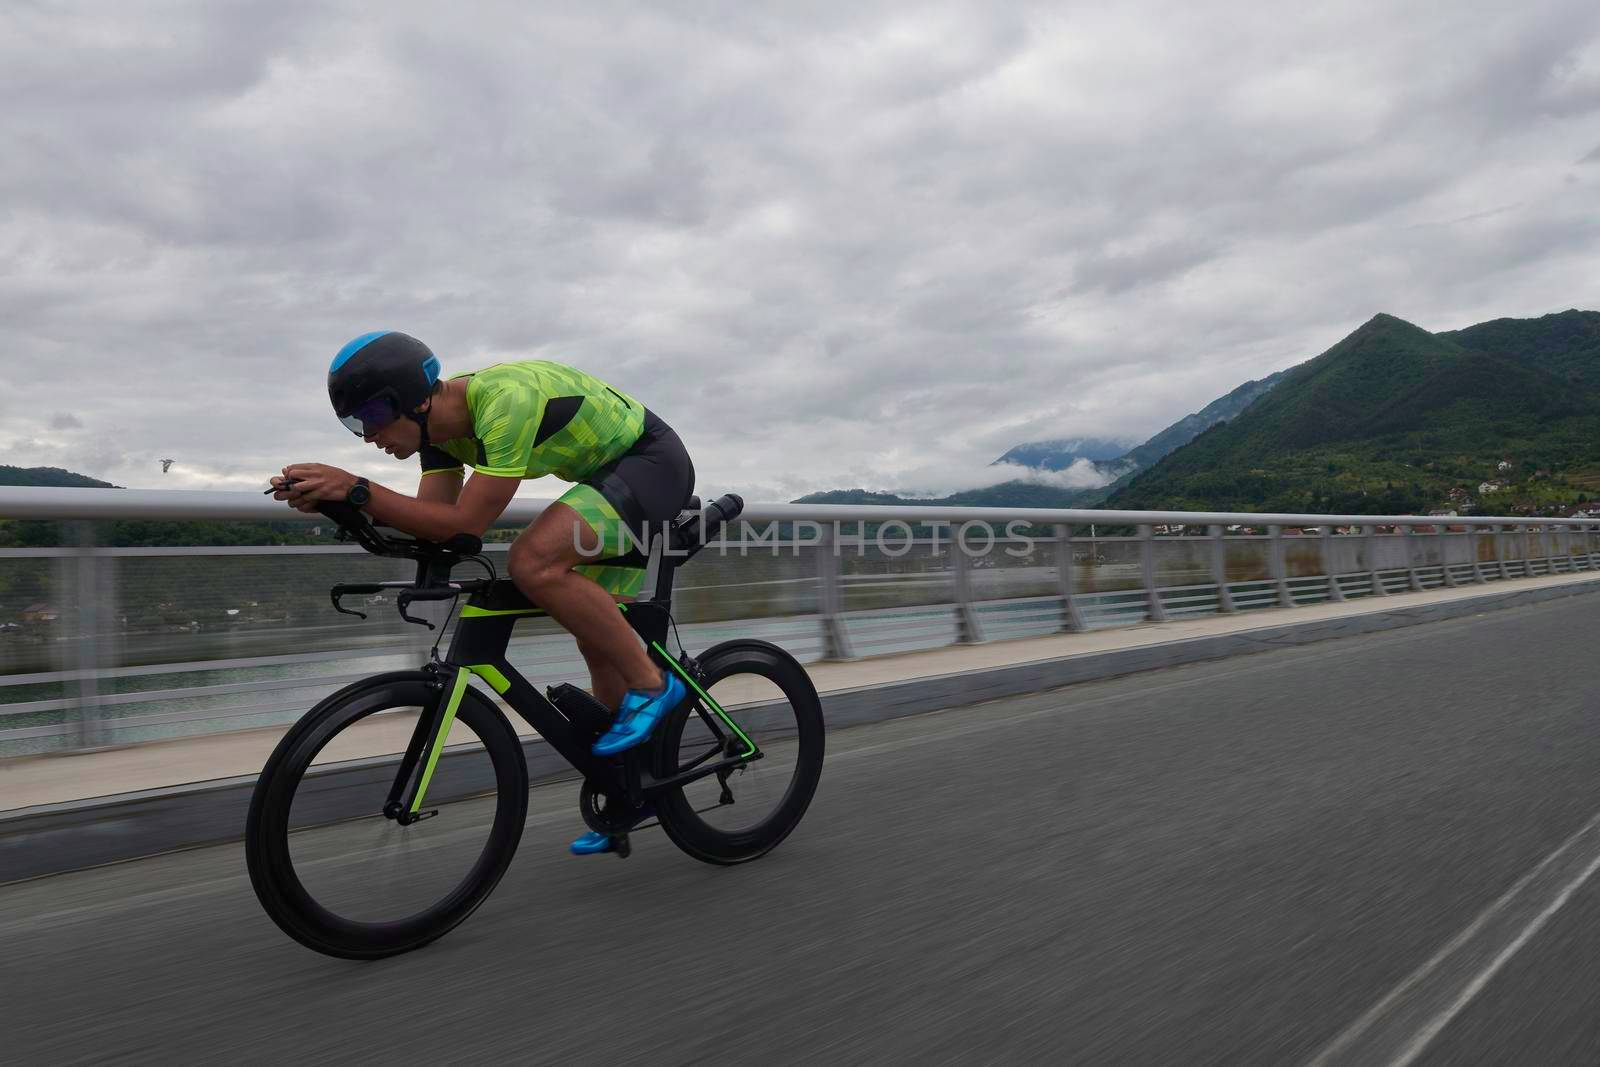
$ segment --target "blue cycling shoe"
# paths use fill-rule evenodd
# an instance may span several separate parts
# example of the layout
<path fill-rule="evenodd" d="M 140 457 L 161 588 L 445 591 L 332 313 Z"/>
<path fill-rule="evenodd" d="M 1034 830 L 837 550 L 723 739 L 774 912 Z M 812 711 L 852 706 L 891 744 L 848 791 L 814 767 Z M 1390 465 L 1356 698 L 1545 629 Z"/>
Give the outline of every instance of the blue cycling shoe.
<path fill-rule="evenodd" d="M 591 831 L 572 841 L 569 847 L 572 854 L 582 856 L 611 852 L 614 846 L 612 840 L 608 835 L 597 832 Z"/>
<path fill-rule="evenodd" d="M 654 694 L 639 690 L 628 690 L 623 697 L 613 724 L 592 746 L 593 755 L 610 756 L 634 747 L 648 738 L 659 721 L 685 697 L 687 691 L 675 674 L 666 673 L 664 690 Z"/>
<path fill-rule="evenodd" d="M 616 851 L 616 839 L 604 833 L 591 831 L 574 840 L 568 847 L 572 854 L 581 856 L 608 853 Z M 647 802 L 644 807 L 638 811 L 632 825 L 635 827 L 657 816 L 653 804 Z"/>

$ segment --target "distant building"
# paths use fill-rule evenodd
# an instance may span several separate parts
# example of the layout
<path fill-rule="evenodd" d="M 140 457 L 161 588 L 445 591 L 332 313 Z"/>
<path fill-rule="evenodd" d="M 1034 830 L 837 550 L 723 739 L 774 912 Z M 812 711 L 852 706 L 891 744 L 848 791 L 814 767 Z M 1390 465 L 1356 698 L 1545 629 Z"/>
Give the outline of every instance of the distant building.
<path fill-rule="evenodd" d="M 1497 471 L 1503 473 L 1512 469 L 1512 463 L 1508 460 L 1502 460 L 1497 465 Z"/>
<path fill-rule="evenodd" d="M 54 622 L 58 620 L 59 614 L 58 610 L 46 601 L 28 606 L 21 614 L 21 620 L 26 623 L 37 623 Z"/>
<path fill-rule="evenodd" d="M 1504 487 L 1500 482 L 1482 482 L 1478 488 L 1479 495 L 1484 495 L 1502 491 Z"/>

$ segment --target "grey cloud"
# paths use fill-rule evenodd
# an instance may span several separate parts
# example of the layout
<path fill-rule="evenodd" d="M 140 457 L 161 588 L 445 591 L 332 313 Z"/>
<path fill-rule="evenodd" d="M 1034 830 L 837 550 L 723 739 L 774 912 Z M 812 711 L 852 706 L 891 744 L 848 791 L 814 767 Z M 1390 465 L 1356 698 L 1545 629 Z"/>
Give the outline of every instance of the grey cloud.
<path fill-rule="evenodd" d="M 59 412 L 51 416 L 49 423 L 49 427 L 54 430 L 82 429 L 84 424 L 77 416 L 69 412 Z"/>
<path fill-rule="evenodd" d="M 1187 240 L 1161 243 L 1137 250 L 1103 252 L 1082 256 L 1075 267 L 1074 287 L 1081 289 L 1100 289 L 1109 294 L 1121 293 L 1139 286 L 1168 281 L 1214 258 L 1220 252 L 1216 247 Z"/>
<path fill-rule="evenodd" d="M 1588 302 L 1599 258 L 1583 222 L 1594 200 L 1591 102 L 1586 60 L 1598 32 L 1592 3 L 1552 0 L 1516 10 L 1481 0 L 1396 20 L 1375 0 L 1260 19 L 1177 3 L 1022 5 L 636 3 L 600 9 L 504 2 L 453 13 L 402 1 L 375 20 L 358 4 L 199 4 L 157 23 L 131 8 L 13 7 L 0 17 L 0 137 L 16 149 L 0 155 L 0 308 L 11 356 L 27 366 L 11 428 L 32 461 L 113 465 L 84 472 L 131 484 L 244 486 L 287 462 L 322 458 L 406 487 L 414 469 L 381 465 L 328 416 L 320 379 L 336 346 L 366 328 L 399 327 L 432 342 L 451 371 L 530 355 L 582 365 L 638 395 L 677 426 L 695 453 L 702 485 L 791 495 L 875 474 L 881 487 L 971 467 L 1030 437 L 1148 434 L 1240 382 L 1312 355 L 1383 307 L 1434 328 Z M 47 431 L 67 395 L 86 424 L 117 427 L 119 445 L 92 453 Z M 159 483 L 159 456 L 180 461 Z"/>

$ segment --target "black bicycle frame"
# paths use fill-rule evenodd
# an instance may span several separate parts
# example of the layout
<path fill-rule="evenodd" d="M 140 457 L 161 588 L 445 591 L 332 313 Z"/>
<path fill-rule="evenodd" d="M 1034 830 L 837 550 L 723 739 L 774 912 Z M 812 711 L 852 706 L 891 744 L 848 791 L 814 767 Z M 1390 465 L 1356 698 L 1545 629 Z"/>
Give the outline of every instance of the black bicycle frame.
<path fill-rule="evenodd" d="M 699 714 L 725 754 L 722 759 L 698 761 L 688 769 L 661 780 L 640 763 L 646 745 L 625 752 L 620 763 L 612 757 L 597 757 L 590 751 L 596 734 L 570 719 L 504 657 L 516 621 L 546 613 L 529 603 L 508 580 L 495 582 L 473 594 L 463 606 L 452 643 L 444 659 L 436 667 L 441 684 L 439 701 L 420 717 L 392 787 L 387 809 L 406 822 L 427 816 L 420 810 L 425 794 L 471 675 L 478 675 L 584 777 L 604 794 L 629 797 L 637 806 L 651 793 L 720 773 L 762 757 L 759 747 L 700 685 L 691 661 L 679 662 L 665 647 L 670 617 L 664 604 L 647 600 L 619 605 L 632 628 L 643 640 L 654 663 L 677 674 L 697 701 Z M 406 790 L 418 765 L 427 759 L 413 789 Z"/>

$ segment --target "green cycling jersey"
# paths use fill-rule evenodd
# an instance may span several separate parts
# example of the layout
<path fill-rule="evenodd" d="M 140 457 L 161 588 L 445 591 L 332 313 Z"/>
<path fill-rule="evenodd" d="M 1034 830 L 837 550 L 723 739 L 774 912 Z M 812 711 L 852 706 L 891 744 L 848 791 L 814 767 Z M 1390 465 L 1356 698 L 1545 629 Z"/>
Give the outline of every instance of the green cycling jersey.
<path fill-rule="evenodd" d="M 528 360 L 497 364 L 481 370 L 455 375 L 451 379 L 470 378 L 465 395 L 473 426 L 473 435 L 436 443 L 420 452 L 424 474 L 460 469 L 463 463 L 484 474 L 527 479 L 550 475 L 576 483 L 623 454 L 640 438 L 644 423 L 645 406 L 591 375 L 552 361 Z"/>

